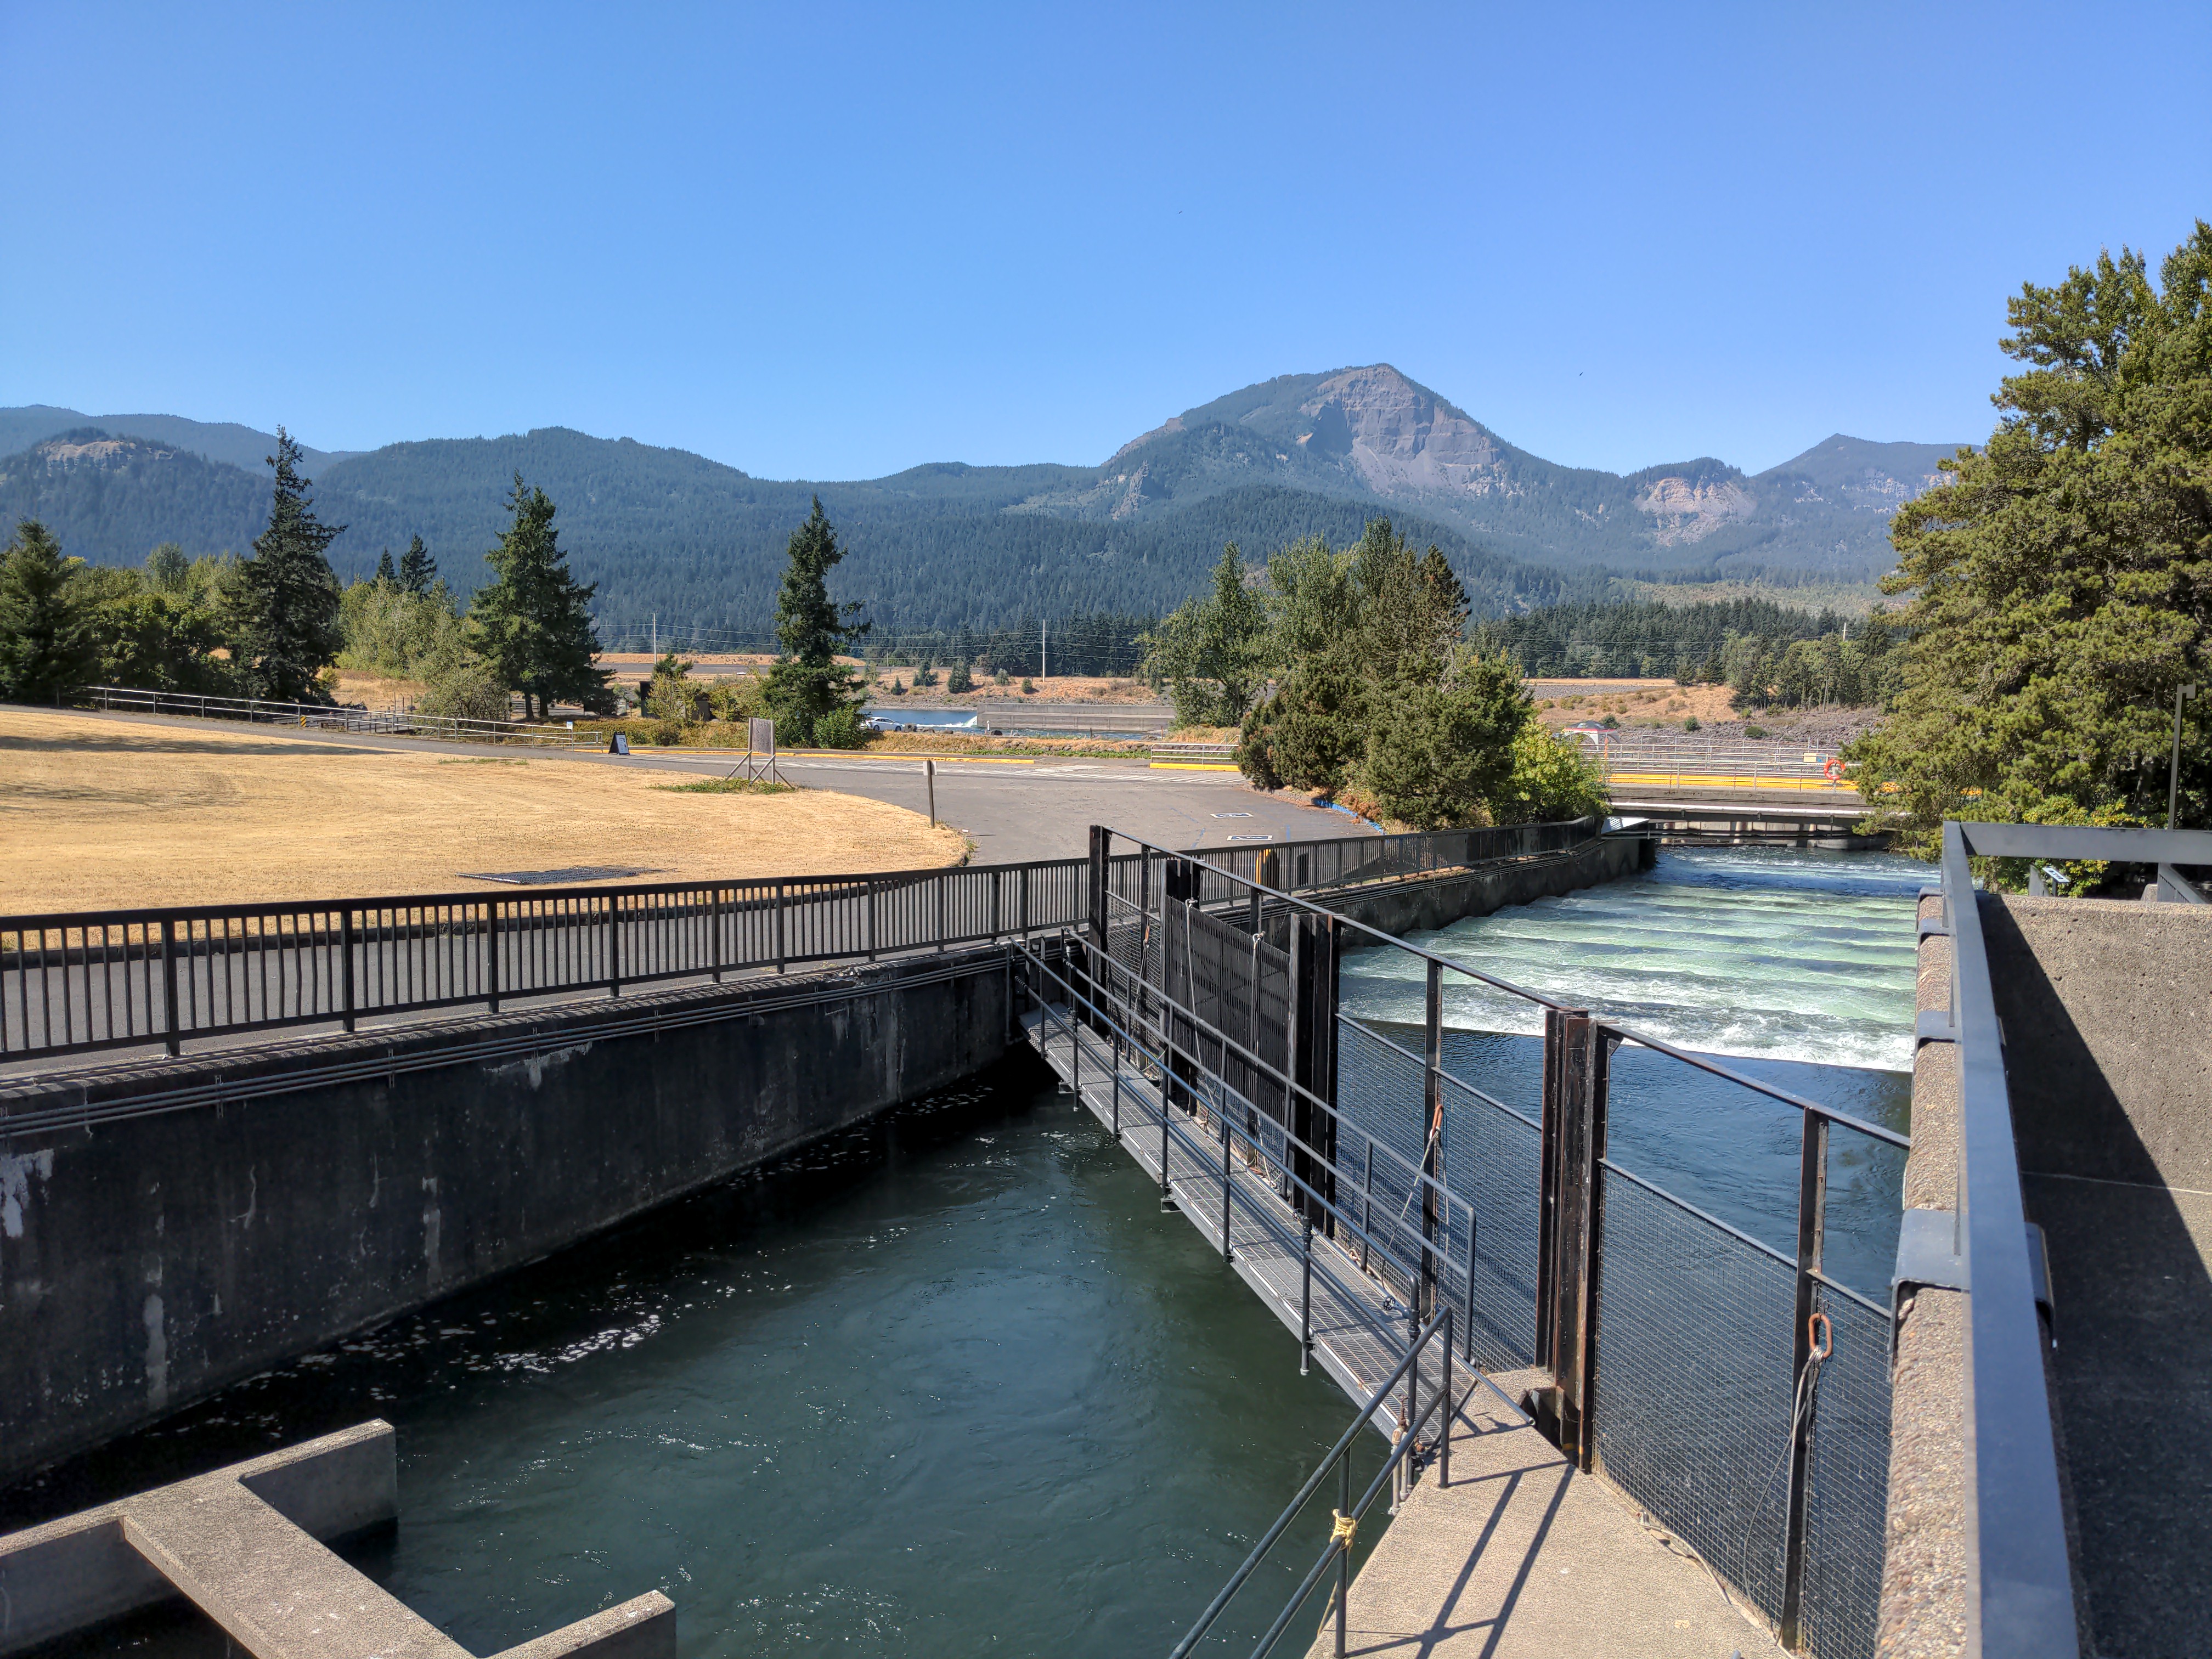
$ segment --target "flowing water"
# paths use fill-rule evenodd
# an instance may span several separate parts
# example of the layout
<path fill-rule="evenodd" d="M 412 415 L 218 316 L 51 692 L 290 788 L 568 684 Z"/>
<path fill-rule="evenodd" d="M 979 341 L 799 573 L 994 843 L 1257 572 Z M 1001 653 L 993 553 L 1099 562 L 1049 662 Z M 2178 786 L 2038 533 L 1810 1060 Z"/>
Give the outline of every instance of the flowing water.
<path fill-rule="evenodd" d="M 378 1415 L 398 1428 L 401 1522 L 353 1559 L 473 1652 L 491 1652 L 656 1586 L 674 1599 L 685 1656 L 980 1651 L 1075 1656 L 1164 1652 L 1229 1574 L 1350 1417 L 1344 1397 L 1319 1374 L 1298 1376 L 1293 1340 L 1091 1121 L 1024 1060 L 446 1304 L 250 1382 L 0 1498 L 0 1529 L 30 1522 Z M 1877 856 L 1734 850 L 1668 853 L 1644 877 L 1455 925 L 1424 943 L 1871 1118 L 1904 1122 L 1912 1015 L 1912 899 L 1922 867 Z M 1613 1157 L 1780 1249 L 1793 1240 L 1798 1115 L 1649 1051 L 1624 1048 L 1614 1062 Z M 1454 987 L 1446 1005 L 1448 1067 L 1524 1113 L 1537 1102 L 1538 1025 L 1508 997 Z M 1896 1158 L 1861 1141 L 1835 1153 L 1837 1257 L 1850 1283 L 1883 1292 L 1896 1206 Z M 1346 960 L 1344 1006 L 1402 1040 L 1422 995 L 1409 964 L 1373 950 Z M 113 1627 L 68 1651 L 214 1656 L 224 1644 L 195 1614 L 161 1613 Z M 1248 1646 L 1322 1541 L 1320 1504 L 1231 1614 Z"/>
<path fill-rule="evenodd" d="M 402 1518 L 354 1560 L 472 1652 L 490 1653 L 655 1587 L 674 1600 L 684 1656 L 955 1653 L 1098 1656 L 1166 1652 L 1350 1420 L 1346 1399 L 1321 1373 L 1298 1375 L 1295 1342 L 1095 1123 L 1025 1060 L 404 1321 L 257 1379 L 0 1498 L 2 1531 L 380 1415 L 397 1425 Z M 225 1650 L 214 1627 L 185 1613 L 142 1616 L 65 1650 L 211 1658 Z M 1320 1548 L 1328 1518 L 1319 1505 L 1227 1621 L 1249 1648 Z M 1363 1484 L 1382 1455 L 1373 1437 L 1359 1451 Z"/>
<path fill-rule="evenodd" d="M 1901 855 L 1739 847 L 1662 850 L 1656 868 L 1632 878 L 1407 936 L 1409 942 L 1683 1048 L 1720 1057 L 1728 1068 L 1900 1133 L 1908 1129 L 1915 1000 L 1916 896 L 1929 867 Z M 1624 1045 L 1612 1060 L 1610 1157 L 1617 1163 L 1784 1252 L 1795 1256 L 1801 1114 L 1649 1048 Z M 1508 993 L 1447 974 L 1443 1004 L 1446 1069 L 1529 1118 L 1540 1113 L 1541 1008 Z M 1886 1302 L 1901 1199 L 1902 1154 L 1841 1127 L 1831 1137 L 1828 1268 L 1857 1290 Z M 1352 952 L 1343 966 L 1342 1007 L 1401 1045 L 1419 1052 L 1425 973 L 1419 959 L 1385 948 Z M 1494 1145 L 1495 1127 L 1456 1102 L 1462 1145 Z M 1419 1129 L 1406 1123 L 1394 1139 L 1418 1141 Z"/>

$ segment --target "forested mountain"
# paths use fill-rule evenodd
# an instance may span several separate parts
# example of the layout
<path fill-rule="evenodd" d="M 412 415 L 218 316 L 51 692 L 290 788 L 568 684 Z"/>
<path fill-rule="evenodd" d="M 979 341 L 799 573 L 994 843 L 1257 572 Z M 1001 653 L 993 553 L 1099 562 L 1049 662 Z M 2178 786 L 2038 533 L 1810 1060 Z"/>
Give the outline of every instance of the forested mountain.
<path fill-rule="evenodd" d="M 276 453 L 276 435 L 234 422 L 205 422 L 170 415 L 148 414 L 90 415 L 45 404 L 0 409 L 0 456 L 12 455 L 46 438 L 76 429 L 95 428 L 112 434 L 125 434 L 258 474 L 265 471 L 265 461 Z M 302 461 L 313 471 L 359 452 L 325 452 L 301 445 Z"/>
<path fill-rule="evenodd" d="M 1893 563 L 1885 535 L 1890 512 L 1926 486 L 1943 446 L 1868 443 L 1839 435 L 1755 479 L 1712 459 L 1620 475 L 1559 466 L 1516 448 L 1387 365 L 1270 380 L 1189 410 L 1133 441 L 1101 466 L 927 465 L 871 482 L 769 482 L 690 453 L 552 428 L 495 439 L 424 440 L 350 455 L 305 452 L 319 514 L 348 527 L 331 551 L 342 576 L 358 576 L 419 533 L 457 589 L 478 586 L 517 471 L 557 502 L 562 543 L 611 622 L 657 615 L 703 629 L 757 630 L 767 626 L 786 540 L 817 494 L 852 551 L 839 572 L 840 592 L 901 629 L 994 626 L 1026 616 L 1165 612 L 1192 592 L 1228 540 L 1255 562 L 1302 534 L 1349 543 L 1370 518 L 1387 514 L 1409 538 L 1444 549 L 1485 616 L 1602 592 L 1607 573 L 1863 580 Z M 269 434 L 165 416 L 82 417 L 66 409 L 0 410 L 0 516 L 45 518 L 70 551 L 100 562 L 137 562 L 157 541 L 177 541 L 188 554 L 245 549 L 266 510 Z"/>

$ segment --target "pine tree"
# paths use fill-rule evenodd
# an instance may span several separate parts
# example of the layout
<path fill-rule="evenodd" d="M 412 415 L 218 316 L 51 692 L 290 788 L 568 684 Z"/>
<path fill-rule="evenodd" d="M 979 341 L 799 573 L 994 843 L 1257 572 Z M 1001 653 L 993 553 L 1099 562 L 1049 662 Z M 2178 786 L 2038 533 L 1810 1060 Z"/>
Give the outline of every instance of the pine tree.
<path fill-rule="evenodd" d="M 388 587 L 398 585 L 398 578 L 390 550 L 387 546 L 382 551 L 373 580 L 376 584 Z"/>
<path fill-rule="evenodd" d="M 40 521 L 27 519 L 19 523 L 15 539 L 0 556 L 0 696 L 13 702 L 58 702 L 85 685 L 97 662 L 98 652 L 91 625 L 90 607 L 77 592 L 82 561 L 64 557 L 58 542 Z"/>
<path fill-rule="evenodd" d="M 279 425 L 277 453 L 268 460 L 276 471 L 269 526 L 253 544 L 253 556 L 240 565 L 234 605 L 235 655 L 250 696 L 279 701 L 329 701 L 317 681 L 321 672 L 333 662 L 343 640 L 339 618 L 340 586 L 326 557 L 326 548 L 345 526 L 328 526 L 317 520 L 305 491 L 311 482 L 298 476 L 299 447 Z"/>
<path fill-rule="evenodd" d="M 514 521 L 486 557 L 498 580 L 476 594 L 469 617 L 478 655 L 500 683 L 524 694 L 526 718 L 540 718 L 554 700 L 574 700 L 590 714 L 609 711 L 613 701 L 606 688 L 611 674 L 593 665 L 599 647 L 587 608 L 597 585 L 579 585 L 570 575 L 552 523 L 556 509 L 542 489 L 527 487 L 518 471 L 509 501 Z"/>
<path fill-rule="evenodd" d="M 845 555 L 817 496 L 809 517 L 792 535 L 776 607 L 776 632 L 783 653 L 768 674 L 767 699 L 778 725 L 779 740 L 790 745 L 827 741 L 842 747 L 848 733 L 858 738 L 857 710 L 865 690 L 836 657 L 865 637 L 870 624 L 858 619 L 859 605 L 837 605 L 828 594 L 827 576 Z"/>
<path fill-rule="evenodd" d="M 402 588 L 410 594 L 419 596 L 427 595 L 438 576 L 437 568 L 420 534 L 411 537 L 410 544 L 398 565 L 398 580 Z"/>

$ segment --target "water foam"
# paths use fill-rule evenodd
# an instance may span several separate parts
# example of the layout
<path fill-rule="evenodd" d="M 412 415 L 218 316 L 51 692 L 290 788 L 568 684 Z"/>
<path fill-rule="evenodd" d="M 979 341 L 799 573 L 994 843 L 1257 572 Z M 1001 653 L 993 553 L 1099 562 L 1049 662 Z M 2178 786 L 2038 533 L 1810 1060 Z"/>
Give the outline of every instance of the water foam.
<path fill-rule="evenodd" d="M 1910 1069 L 1914 1040 L 1915 896 L 1928 867 L 1904 856 L 1750 848 L 1667 849 L 1654 869 L 1635 878 L 1462 921 L 1409 940 L 1527 988 L 1594 1009 L 1667 1042 L 1717 1054 L 1899 1071 Z M 1362 1016 L 1418 1024 L 1422 1018 L 1423 971 L 1418 961 L 1386 949 L 1353 952 L 1344 963 L 1346 1010 Z M 1541 1032 L 1540 1010 L 1504 992 L 1446 977 L 1443 1019 L 1456 1029 L 1531 1036 Z"/>

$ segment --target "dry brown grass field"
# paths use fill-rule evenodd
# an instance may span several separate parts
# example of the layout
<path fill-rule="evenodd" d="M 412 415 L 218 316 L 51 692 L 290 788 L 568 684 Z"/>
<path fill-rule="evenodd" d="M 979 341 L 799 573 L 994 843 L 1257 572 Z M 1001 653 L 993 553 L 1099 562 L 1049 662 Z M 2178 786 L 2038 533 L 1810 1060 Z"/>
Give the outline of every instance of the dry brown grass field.
<path fill-rule="evenodd" d="M 529 754 L 494 761 L 352 747 L 216 722 L 167 727 L 10 708 L 0 711 L 0 914 L 514 888 L 465 879 L 465 873 L 608 865 L 651 870 L 640 881 L 925 868 L 958 861 L 965 837 L 901 807 L 811 789 L 766 796 L 669 790 L 684 777 Z"/>

